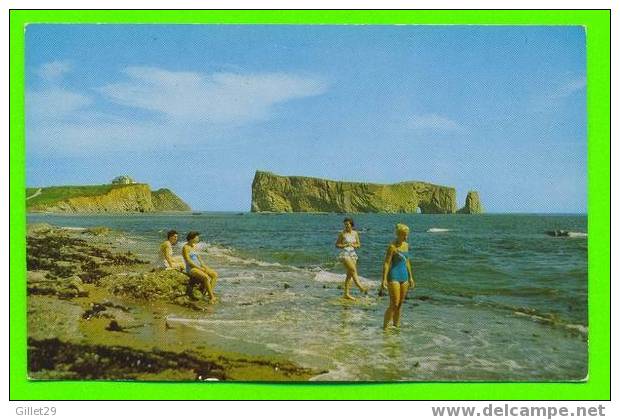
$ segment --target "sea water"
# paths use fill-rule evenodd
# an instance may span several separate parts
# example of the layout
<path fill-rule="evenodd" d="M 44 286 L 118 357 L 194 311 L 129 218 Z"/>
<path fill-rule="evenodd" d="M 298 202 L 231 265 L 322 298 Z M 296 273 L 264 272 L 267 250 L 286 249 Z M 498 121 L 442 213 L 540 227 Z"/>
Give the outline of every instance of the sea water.
<path fill-rule="evenodd" d="M 583 215 L 488 214 L 478 215 L 368 214 L 353 215 L 361 240 L 358 268 L 363 281 L 372 288 L 368 296 L 361 296 L 354 288 L 355 302 L 341 300 L 344 271 L 337 259 L 335 244 L 344 216 L 337 214 L 269 214 L 204 212 L 200 214 L 103 215 L 98 216 L 31 214 L 28 223 L 45 222 L 67 227 L 107 226 L 125 232 L 126 245 L 155 262 L 159 244 L 168 229 L 178 230 L 182 239 L 189 230 L 199 231 L 204 245 L 204 257 L 221 275 L 216 289 L 221 302 L 207 313 L 170 312 L 168 320 L 194 329 L 209 344 L 252 354 L 277 354 L 302 365 L 328 371 L 314 380 L 408 381 L 459 380 L 537 381 L 582 380 L 587 376 L 587 217 Z M 394 236 L 394 223 L 407 223 L 411 229 L 409 241 L 417 286 L 404 303 L 401 329 L 382 332 L 382 319 L 389 298 L 377 296 L 385 250 Z M 544 231 L 561 229 L 579 234 L 568 237 L 550 237 Z"/>

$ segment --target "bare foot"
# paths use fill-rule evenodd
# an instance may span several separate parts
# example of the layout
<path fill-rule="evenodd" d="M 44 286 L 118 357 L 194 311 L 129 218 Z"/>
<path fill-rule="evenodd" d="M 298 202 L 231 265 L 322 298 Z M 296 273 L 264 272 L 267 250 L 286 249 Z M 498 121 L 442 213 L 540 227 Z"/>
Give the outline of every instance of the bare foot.
<path fill-rule="evenodd" d="M 344 299 L 349 300 L 356 300 L 355 297 L 354 297 L 349 294 L 345 294 L 343 297 Z"/>

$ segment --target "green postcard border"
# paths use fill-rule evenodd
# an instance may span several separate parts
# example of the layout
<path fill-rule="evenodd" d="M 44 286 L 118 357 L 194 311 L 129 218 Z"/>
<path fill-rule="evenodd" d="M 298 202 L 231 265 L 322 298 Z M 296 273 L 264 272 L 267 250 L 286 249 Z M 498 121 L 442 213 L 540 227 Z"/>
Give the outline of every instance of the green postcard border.
<path fill-rule="evenodd" d="M 443 10 L 377 11 L 273 10 L 269 11 L 201 10 L 11 10 L 10 15 L 10 318 L 10 400 L 68 400 L 91 399 L 95 400 L 212 399 L 354 399 L 473 400 L 610 400 L 610 369 L 610 40 L 611 12 L 607 10 Z M 24 53 L 25 27 L 29 23 L 143 23 L 278 24 L 452 24 L 517 25 L 577 25 L 586 27 L 587 46 L 588 180 L 589 348 L 589 378 L 582 383 L 378 383 L 342 384 L 204 383 L 147 383 L 104 381 L 28 381 L 26 372 L 27 328 L 26 314 L 25 221 Z"/>

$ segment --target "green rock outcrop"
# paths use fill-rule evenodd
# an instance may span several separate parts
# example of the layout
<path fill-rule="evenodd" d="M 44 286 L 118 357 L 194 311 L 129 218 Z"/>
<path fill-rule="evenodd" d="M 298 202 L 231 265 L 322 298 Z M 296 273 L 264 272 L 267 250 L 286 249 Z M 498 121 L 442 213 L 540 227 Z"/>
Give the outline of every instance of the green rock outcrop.
<path fill-rule="evenodd" d="M 469 191 L 467 195 L 464 207 L 458 210 L 458 213 L 463 214 L 479 214 L 483 213 L 483 208 L 480 199 L 478 191 Z"/>
<path fill-rule="evenodd" d="M 149 184 L 133 183 L 135 184 L 116 184 L 73 186 L 58 186 L 39 188 L 28 188 L 26 192 L 26 206 L 28 212 L 81 213 L 133 213 L 183 211 L 191 211 L 190 207 L 171 191 L 167 189 L 151 191 Z"/>
<path fill-rule="evenodd" d="M 170 190 L 166 188 L 163 188 L 158 190 L 151 192 L 151 197 L 153 204 L 154 208 L 158 211 L 166 212 L 169 211 L 191 211 L 191 208 L 175 194 Z"/>
<path fill-rule="evenodd" d="M 257 171 L 252 184 L 251 212 L 304 212 L 389 213 L 417 213 L 446 214 L 455 213 L 457 206 L 455 188 L 414 181 L 391 184 L 380 184 L 356 182 L 344 182 L 315 178 L 296 176 L 281 176 L 267 172 Z"/>

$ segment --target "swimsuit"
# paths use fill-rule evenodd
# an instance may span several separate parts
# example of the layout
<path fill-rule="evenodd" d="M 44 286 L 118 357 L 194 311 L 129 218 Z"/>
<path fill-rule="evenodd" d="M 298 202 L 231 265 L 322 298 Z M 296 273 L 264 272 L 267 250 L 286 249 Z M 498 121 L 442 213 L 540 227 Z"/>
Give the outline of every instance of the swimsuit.
<path fill-rule="evenodd" d="M 349 258 L 357 261 L 358 257 L 356 253 L 355 248 L 351 245 L 356 242 L 357 242 L 357 238 L 354 232 L 344 232 L 343 234 L 344 242 L 347 246 L 340 251 L 337 257 L 341 260 L 345 258 Z"/>
<path fill-rule="evenodd" d="M 199 267 L 202 265 L 198 259 L 198 257 L 196 251 L 192 249 L 192 250 L 189 251 L 189 257 L 192 261 L 193 263 Z M 186 261 L 186 272 L 189 273 L 193 267 Z"/>
<path fill-rule="evenodd" d="M 390 281 L 396 281 L 400 283 L 408 282 L 409 276 L 407 266 L 407 260 L 410 258 L 408 252 L 398 251 L 393 255 L 391 262 L 390 271 L 389 269 L 388 277 Z"/>

